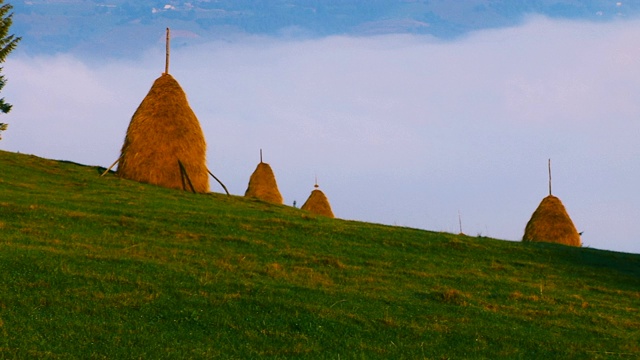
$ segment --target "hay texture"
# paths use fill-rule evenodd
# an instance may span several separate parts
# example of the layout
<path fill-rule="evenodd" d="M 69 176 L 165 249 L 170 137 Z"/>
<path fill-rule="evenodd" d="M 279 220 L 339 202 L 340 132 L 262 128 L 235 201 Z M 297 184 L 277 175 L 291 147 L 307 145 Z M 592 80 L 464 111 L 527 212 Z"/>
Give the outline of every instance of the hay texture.
<path fill-rule="evenodd" d="M 198 120 L 190 107 L 184 92 L 176 80 L 170 75 L 165 73 L 156 80 L 148 93 L 133 115 L 126 134 L 117 171 L 118 175 L 123 178 L 164 187 L 192 191 L 189 180 L 195 192 L 204 193 L 209 191 L 208 175 L 206 163 L 206 142 Z M 179 162 L 185 167 L 182 172 Z"/>
<path fill-rule="evenodd" d="M 260 162 L 255 170 L 252 174 L 247 189 L 245 193 L 245 197 L 255 198 L 272 203 L 281 204 L 283 203 L 283 199 L 279 191 L 274 174 L 269 164 L 262 162 Z"/>
<path fill-rule="evenodd" d="M 581 243 L 580 236 L 559 198 L 551 195 L 544 198 L 533 214 L 526 226 L 523 241 L 560 243 L 561 244 L 580 247 Z"/>
<path fill-rule="evenodd" d="M 328 200 L 324 193 L 318 189 L 314 189 L 307 200 L 300 209 L 305 210 L 318 215 L 325 216 L 331 218 L 335 218 Z"/>

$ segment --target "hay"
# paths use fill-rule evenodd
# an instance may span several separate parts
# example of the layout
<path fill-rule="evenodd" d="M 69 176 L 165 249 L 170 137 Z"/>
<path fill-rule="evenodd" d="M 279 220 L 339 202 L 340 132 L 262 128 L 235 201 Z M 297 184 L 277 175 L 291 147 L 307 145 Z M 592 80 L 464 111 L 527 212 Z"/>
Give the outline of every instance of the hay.
<path fill-rule="evenodd" d="M 170 74 L 163 74 L 157 79 L 131 119 L 122 149 L 117 174 L 123 178 L 175 189 L 184 189 L 185 173 L 191 182 L 194 192 L 205 193 L 209 191 L 208 174 L 206 164 L 206 143 L 198 120 L 189 105 L 185 93 L 175 79 Z M 186 171 L 181 173 L 180 161 Z"/>
<path fill-rule="evenodd" d="M 559 243 L 572 246 L 581 246 L 581 241 L 580 236 L 561 201 L 552 194 L 544 198 L 533 214 L 526 226 L 523 241 Z"/>
<path fill-rule="evenodd" d="M 250 178 L 249 184 L 244 196 L 254 198 L 273 203 L 280 204 L 283 204 L 283 199 L 279 191 L 274 174 L 268 163 L 260 162 Z"/>
<path fill-rule="evenodd" d="M 312 213 L 319 215 L 325 216 L 331 218 L 335 218 L 328 200 L 324 193 L 320 190 L 316 189 L 311 192 L 309 197 L 300 209 L 306 210 Z"/>

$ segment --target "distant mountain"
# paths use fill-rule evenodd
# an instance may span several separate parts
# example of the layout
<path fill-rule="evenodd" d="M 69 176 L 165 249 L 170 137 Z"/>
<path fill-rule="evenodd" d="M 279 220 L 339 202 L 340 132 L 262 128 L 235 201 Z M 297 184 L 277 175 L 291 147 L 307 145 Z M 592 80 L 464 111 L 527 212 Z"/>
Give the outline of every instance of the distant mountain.
<path fill-rule="evenodd" d="M 534 13 L 554 17 L 599 21 L 640 15 L 640 2 L 601 0 L 538 0 L 524 1 L 502 0 L 309 0 L 141 0 L 134 1 L 114 0 L 26 0 L 9 2 L 14 6 L 14 24 L 11 32 L 23 37 L 20 50 L 32 53 L 77 52 L 81 53 L 120 56 L 130 55 L 159 41 L 166 26 L 175 29 L 174 36 L 180 39 L 177 45 L 217 39 L 231 39 L 236 35 L 251 34 L 292 37 L 318 37 L 330 35 L 368 35 L 396 33 L 430 34 L 439 38 L 454 38 L 475 30 L 516 25 L 527 15 Z"/>

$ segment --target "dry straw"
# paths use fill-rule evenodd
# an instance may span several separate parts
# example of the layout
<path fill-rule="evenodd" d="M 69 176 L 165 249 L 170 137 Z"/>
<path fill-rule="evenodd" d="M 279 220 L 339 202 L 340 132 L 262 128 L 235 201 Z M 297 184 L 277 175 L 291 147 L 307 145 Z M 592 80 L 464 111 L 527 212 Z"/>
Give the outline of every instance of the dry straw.
<path fill-rule="evenodd" d="M 316 189 L 313 190 L 307 200 L 300 209 L 306 210 L 312 213 L 319 215 L 325 216 L 331 218 L 335 218 L 328 200 L 324 193 L 318 189 L 316 184 Z"/>
<path fill-rule="evenodd" d="M 198 120 L 188 103 L 186 95 L 178 83 L 171 75 L 164 73 L 154 83 L 150 90 L 134 114 L 129 125 L 121 152 L 117 174 L 123 178 L 170 188 L 187 190 L 199 193 L 209 192 L 208 173 L 206 165 L 206 142 Z"/>
<path fill-rule="evenodd" d="M 526 226 L 523 241 L 540 242 L 549 242 L 563 244 L 577 247 L 581 246 L 581 241 L 580 236 L 568 214 L 560 199 L 552 195 L 550 195 L 544 198 L 533 214 Z"/>
<path fill-rule="evenodd" d="M 247 189 L 245 193 L 245 197 L 255 198 L 272 203 L 281 204 L 283 203 L 283 199 L 279 191 L 274 174 L 269 164 L 265 163 L 261 161 L 251 176 Z"/>

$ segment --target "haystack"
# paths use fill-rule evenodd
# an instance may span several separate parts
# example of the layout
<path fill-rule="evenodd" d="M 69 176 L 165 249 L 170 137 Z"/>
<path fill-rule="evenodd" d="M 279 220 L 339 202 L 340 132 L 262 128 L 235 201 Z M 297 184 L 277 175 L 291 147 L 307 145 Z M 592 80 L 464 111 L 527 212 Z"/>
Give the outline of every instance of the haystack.
<path fill-rule="evenodd" d="M 319 215 L 325 216 L 331 218 L 335 218 L 328 200 L 324 193 L 320 190 L 319 190 L 317 185 L 315 185 L 316 189 L 313 190 L 307 200 L 300 209 L 306 210 L 312 213 Z"/>
<path fill-rule="evenodd" d="M 552 195 L 550 195 L 544 198 L 533 214 L 526 226 L 523 241 L 560 243 L 561 244 L 580 247 L 581 243 L 580 236 L 568 214 L 560 199 Z"/>
<path fill-rule="evenodd" d="M 245 197 L 255 198 L 272 203 L 281 204 L 283 203 L 283 199 L 278 189 L 275 177 L 270 165 L 261 161 L 251 176 L 247 189 L 245 193 Z"/>
<path fill-rule="evenodd" d="M 121 152 L 117 173 L 119 177 L 169 188 L 188 190 L 199 193 L 209 192 L 208 174 L 206 163 L 206 142 L 198 120 L 190 107 L 184 92 L 178 83 L 172 76 L 165 72 L 156 80 L 148 93 L 134 114 L 129 125 Z"/>

